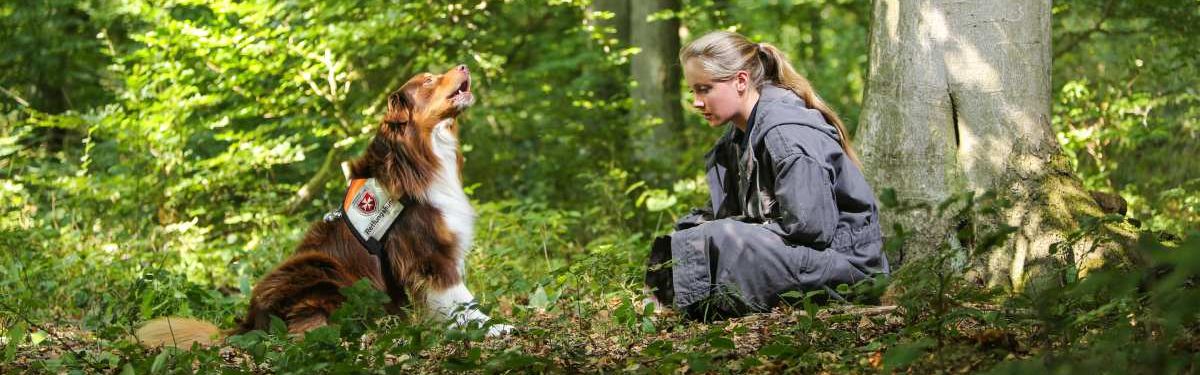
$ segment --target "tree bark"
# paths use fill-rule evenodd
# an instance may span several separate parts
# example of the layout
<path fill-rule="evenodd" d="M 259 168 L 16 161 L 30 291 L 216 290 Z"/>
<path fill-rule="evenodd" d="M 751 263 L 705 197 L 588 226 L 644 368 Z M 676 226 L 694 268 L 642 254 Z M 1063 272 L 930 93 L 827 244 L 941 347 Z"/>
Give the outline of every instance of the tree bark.
<path fill-rule="evenodd" d="M 641 50 L 631 58 L 631 72 L 636 84 L 631 93 L 634 104 L 634 126 L 649 126 L 649 137 L 639 137 L 637 148 L 639 159 L 651 162 L 670 163 L 679 143 L 675 136 L 680 133 L 683 122 L 680 91 L 681 68 L 677 61 L 680 44 L 678 18 L 649 21 L 648 17 L 659 11 L 679 9 L 679 2 L 675 0 L 641 0 L 630 2 L 630 43 Z"/>
<path fill-rule="evenodd" d="M 1052 251 L 1052 245 L 1064 241 L 1085 217 L 1102 217 L 1101 211 L 1072 172 L 1051 128 L 1051 2 L 1047 0 L 990 1 L 986 0 L 877 0 L 874 4 L 868 84 L 857 140 L 867 177 L 876 189 L 894 188 L 899 200 L 935 206 L 957 194 L 992 191 L 1013 204 L 992 215 L 975 214 L 965 219 L 945 217 L 934 210 L 884 211 L 882 219 L 891 236 L 894 223 L 911 233 L 901 258 L 917 259 L 942 251 L 974 244 L 961 244 L 956 235 L 963 227 L 982 234 L 1006 225 L 1017 228 L 1004 244 L 988 253 L 976 254 L 966 264 L 968 277 L 981 283 L 1023 289 L 1031 280 L 1054 280 L 1051 265 L 1064 266 L 1072 262 L 1082 274 L 1116 257 L 1124 261 L 1113 241 L 1132 238 L 1129 226 L 1108 225 L 1107 236 L 1087 238 L 1062 251 Z"/>

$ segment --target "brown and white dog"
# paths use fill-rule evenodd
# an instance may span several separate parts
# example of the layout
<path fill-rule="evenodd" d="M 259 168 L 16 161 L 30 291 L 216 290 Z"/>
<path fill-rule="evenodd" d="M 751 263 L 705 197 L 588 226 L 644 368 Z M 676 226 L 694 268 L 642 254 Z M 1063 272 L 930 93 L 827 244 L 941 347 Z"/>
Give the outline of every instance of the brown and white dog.
<path fill-rule="evenodd" d="M 365 278 L 392 298 L 387 309 L 394 313 L 409 304 L 409 292 L 424 300 L 425 306 L 437 316 L 458 325 L 487 322 L 490 318 L 475 307 L 473 294 L 465 287 L 465 259 L 471 245 L 476 214 L 461 186 L 462 157 L 458 145 L 458 115 L 474 103 L 467 66 L 460 65 L 441 75 L 419 74 L 388 96 L 387 111 L 364 155 L 351 163 L 351 186 L 340 210 L 313 224 L 295 253 L 257 283 L 253 291 L 248 312 L 237 328 L 225 333 L 236 334 L 268 328 L 272 314 L 286 322 L 289 332 L 297 334 L 325 325 L 333 312 L 345 299 L 338 290 Z M 195 341 L 208 346 L 220 333 L 215 325 L 183 318 L 157 318 L 138 330 L 136 337 L 147 347 L 170 345 L 187 348 Z M 511 325 L 490 325 L 488 335 L 495 336 L 511 332 Z"/>

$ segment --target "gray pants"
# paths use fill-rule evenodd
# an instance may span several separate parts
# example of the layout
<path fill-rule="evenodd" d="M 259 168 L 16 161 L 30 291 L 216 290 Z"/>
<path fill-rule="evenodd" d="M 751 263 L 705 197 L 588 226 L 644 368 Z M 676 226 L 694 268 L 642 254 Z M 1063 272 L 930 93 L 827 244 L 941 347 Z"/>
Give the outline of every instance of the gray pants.
<path fill-rule="evenodd" d="M 715 302 L 712 306 L 726 314 L 739 315 L 744 313 L 768 311 L 779 303 L 781 294 L 790 291 L 806 291 L 854 283 L 869 276 L 865 271 L 875 267 L 866 267 L 861 261 L 873 254 L 877 258 L 883 242 L 877 237 L 865 242 L 822 250 L 785 243 L 780 236 L 758 224 L 742 222 L 730 219 L 719 219 L 678 231 L 671 235 L 672 279 L 674 291 L 674 304 L 677 308 L 695 311 L 697 302 Z"/>

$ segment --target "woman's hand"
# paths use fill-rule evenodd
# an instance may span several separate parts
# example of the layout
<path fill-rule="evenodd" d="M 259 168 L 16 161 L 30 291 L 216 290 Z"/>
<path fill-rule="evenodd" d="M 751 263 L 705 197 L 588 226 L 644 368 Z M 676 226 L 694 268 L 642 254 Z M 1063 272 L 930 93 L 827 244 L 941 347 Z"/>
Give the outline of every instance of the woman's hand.
<path fill-rule="evenodd" d="M 693 208 L 689 214 L 679 219 L 675 224 L 675 231 L 683 230 L 698 226 L 706 222 L 713 220 L 713 214 L 710 208 Z"/>

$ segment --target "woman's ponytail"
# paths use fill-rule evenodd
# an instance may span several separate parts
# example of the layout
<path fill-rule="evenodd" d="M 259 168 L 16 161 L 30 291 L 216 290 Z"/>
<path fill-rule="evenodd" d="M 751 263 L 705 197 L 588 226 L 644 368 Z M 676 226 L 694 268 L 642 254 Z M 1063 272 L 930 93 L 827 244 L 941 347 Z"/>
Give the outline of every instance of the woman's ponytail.
<path fill-rule="evenodd" d="M 788 61 L 786 57 L 778 48 L 766 43 L 757 43 L 759 57 L 763 67 L 764 79 L 771 81 L 776 85 L 790 90 L 800 97 L 809 107 L 822 113 L 826 121 L 835 127 L 840 137 L 840 143 L 846 155 L 861 169 L 862 165 L 852 147 L 849 135 L 838 115 L 817 95 L 809 81 L 795 70 Z"/>
<path fill-rule="evenodd" d="M 708 33 L 685 45 L 680 52 L 680 65 L 687 65 L 690 59 L 697 59 L 705 71 L 718 80 L 730 79 L 739 71 L 749 72 L 751 84 L 760 89 L 768 81 L 793 92 L 803 100 L 809 108 L 817 110 L 824 116 L 825 120 L 836 128 L 840 139 L 839 143 L 848 157 L 861 169 L 862 166 L 851 146 L 849 135 L 837 114 L 816 94 L 808 80 L 796 71 L 782 52 L 772 45 L 765 43 L 753 43 L 743 36 L 733 32 L 719 30 Z"/>

